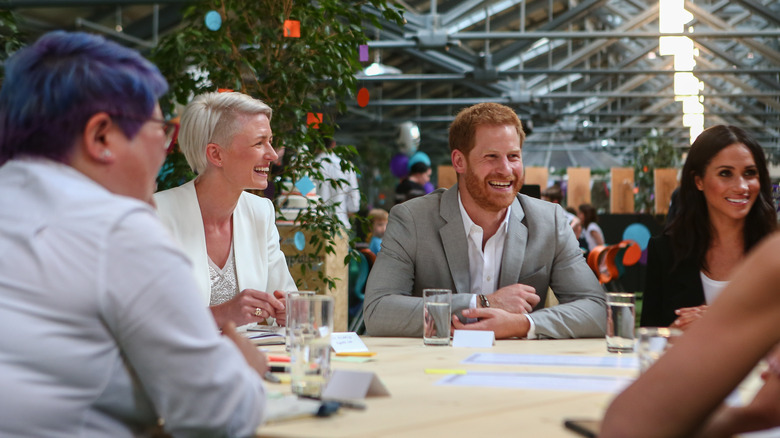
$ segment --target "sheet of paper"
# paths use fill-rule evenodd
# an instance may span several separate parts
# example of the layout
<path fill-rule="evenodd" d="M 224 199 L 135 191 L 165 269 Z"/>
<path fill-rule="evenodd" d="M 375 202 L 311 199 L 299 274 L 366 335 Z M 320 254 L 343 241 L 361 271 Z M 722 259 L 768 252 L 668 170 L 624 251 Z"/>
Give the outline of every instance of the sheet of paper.
<path fill-rule="evenodd" d="M 453 347 L 487 348 L 494 346 L 495 336 L 494 331 L 465 330 L 454 330 L 453 341 Z"/>
<path fill-rule="evenodd" d="M 323 390 L 322 399 L 362 399 L 371 396 L 390 396 L 389 392 L 379 378 L 373 372 L 369 372 L 345 370 L 334 370 L 326 388 Z"/>
<path fill-rule="evenodd" d="M 475 353 L 464 360 L 463 363 L 476 364 L 519 365 L 560 366 L 594 367 L 603 368 L 638 369 L 638 359 L 634 356 L 615 355 L 609 356 L 575 356 L 553 355 L 517 354 L 497 353 Z"/>
<path fill-rule="evenodd" d="M 365 352 L 369 351 L 367 347 L 355 332 L 336 332 L 331 334 L 331 345 L 335 353 L 356 352 Z"/>
<path fill-rule="evenodd" d="M 543 390 L 558 390 L 573 391 L 617 393 L 621 391 L 632 382 L 633 378 L 610 376 L 576 375 L 537 373 L 511 373 L 489 372 L 469 372 L 465 374 L 448 376 L 438 381 L 436 385 L 473 386 Z"/>
<path fill-rule="evenodd" d="M 316 400 L 301 399 L 296 395 L 288 395 L 280 398 L 275 397 L 265 405 L 266 409 L 264 414 L 265 422 L 269 423 L 314 416 L 318 411 L 322 403 Z"/>

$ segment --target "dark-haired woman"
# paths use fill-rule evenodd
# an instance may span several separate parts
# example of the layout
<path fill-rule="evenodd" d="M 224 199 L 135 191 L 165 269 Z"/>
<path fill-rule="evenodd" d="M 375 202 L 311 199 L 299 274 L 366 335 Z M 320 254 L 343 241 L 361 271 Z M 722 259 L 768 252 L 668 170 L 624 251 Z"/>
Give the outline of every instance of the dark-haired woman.
<path fill-rule="evenodd" d="M 662 234 L 650 240 L 648 247 L 647 281 L 644 296 L 641 320 L 643 326 L 671 326 L 684 329 L 699 319 L 729 280 L 734 268 L 754 245 L 776 228 L 776 213 L 771 196 L 771 185 L 764 153 L 760 145 L 743 130 L 733 126 L 718 125 L 705 130 L 693 144 L 683 168 L 677 213 Z"/>

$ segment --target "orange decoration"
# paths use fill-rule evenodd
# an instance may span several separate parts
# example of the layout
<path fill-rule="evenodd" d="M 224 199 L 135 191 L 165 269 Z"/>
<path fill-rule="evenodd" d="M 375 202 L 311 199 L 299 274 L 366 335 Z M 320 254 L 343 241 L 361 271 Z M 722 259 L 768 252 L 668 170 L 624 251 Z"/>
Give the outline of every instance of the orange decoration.
<path fill-rule="evenodd" d="M 319 129 L 319 124 L 322 123 L 323 119 L 323 114 L 321 113 L 308 113 L 307 116 L 307 125 L 313 128 L 314 129 Z"/>
<path fill-rule="evenodd" d="M 369 90 L 368 92 L 367 88 L 363 87 L 358 91 L 357 98 L 357 102 L 360 107 L 364 107 L 368 104 L 370 97 Z"/>
<path fill-rule="evenodd" d="M 218 93 L 232 92 L 234 91 L 233 89 L 223 88 L 219 88 L 217 89 Z"/>
<path fill-rule="evenodd" d="M 300 38 L 300 22 L 297 20 L 285 20 L 283 25 L 284 33 L 284 37 L 296 38 Z"/>

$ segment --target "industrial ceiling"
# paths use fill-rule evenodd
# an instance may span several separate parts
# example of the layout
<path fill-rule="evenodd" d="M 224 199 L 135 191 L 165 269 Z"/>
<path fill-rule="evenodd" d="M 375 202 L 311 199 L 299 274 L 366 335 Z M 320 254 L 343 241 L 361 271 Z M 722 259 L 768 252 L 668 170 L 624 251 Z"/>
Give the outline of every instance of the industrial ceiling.
<path fill-rule="evenodd" d="M 626 163 L 635 147 L 651 134 L 668 139 L 681 149 L 689 145 L 689 129 L 682 124 L 682 103 L 675 99 L 675 61 L 659 49 L 659 1 L 651 0 L 399 0 L 392 3 L 405 10 L 403 28 L 388 22 L 380 29 L 367 25 L 371 61 L 394 73 L 375 75 L 358 74 L 361 86 L 368 90 L 371 98 L 365 108 L 354 102 L 339 120 L 342 131 L 359 140 L 368 137 L 393 143 L 401 123 L 410 120 L 419 126 L 424 151 L 447 154 L 447 126 L 460 108 L 479 102 L 499 102 L 512 106 L 531 131 L 523 150 L 526 164 L 561 169 L 571 165 L 605 168 Z M 692 40 L 697 53 L 693 72 L 701 83 L 699 102 L 703 105 L 704 127 L 722 123 L 741 126 L 750 131 L 776 160 L 780 153 L 780 2 L 763 0 L 681 1 L 694 18 L 685 25 L 685 35 Z M 186 0 L 130 1 L 0 0 L 0 7 L 13 8 L 21 19 L 21 28 L 32 36 L 54 29 L 80 29 L 101 32 L 142 51 L 154 46 L 160 34 L 174 30 Z"/>

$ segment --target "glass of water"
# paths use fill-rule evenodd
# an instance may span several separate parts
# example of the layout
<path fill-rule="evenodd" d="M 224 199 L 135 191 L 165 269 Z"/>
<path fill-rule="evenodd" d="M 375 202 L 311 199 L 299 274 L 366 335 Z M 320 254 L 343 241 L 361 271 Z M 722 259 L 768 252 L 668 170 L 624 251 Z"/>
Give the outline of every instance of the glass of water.
<path fill-rule="evenodd" d="M 676 328 L 664 327 L 642 327 L 636 330 L 638 342 L 637 349 L 637 354 L 639 359 L 640 371 L 642 374 L 648 369 L 672 346 L 676 339 L 683 334 L 682 330 Z"/>
<path fill-rule="evenodd" d="M 334 324 L 334 302 L 332 297 L 320 295 L 299 295 L 291 298 L 288 309 L 290 313 L 290 323 L 288 330 L 291 340 L 291 376 L 292 392 L 296 394 L 314 397 L 319 397 L 330 376 L 330 362 L 331 336 Z"/>
<path fill-rule="evenodd" d="M 424 329 L 423 338 L 425 345 L 449 345 L 450 341 L 451 315 L 451 290 L 447 289 L 423 289 L 423 325 Z"/>
<path fill-rule="evenodd" d="M 615 353 L 626 353 L 634 351 L 635 310 L 635 296 L 633 293 L 615 292 L 606 293 L 607 305 L 607 328 L 606 337 L 607 351 Z"/>
<path fill-rule="evenodd" d="M 295 297 L 303 295 L 307 296 L 311 296 L 316 295 L 316 291 L 286 291 L 285 294 L 285 304 L 286 308 L 285 323 L 285 347 L 288 352 L 291 350 L 291 338 L 290 331 L 289 327 L 291 326 L 291 313 L 289 310 L 291 300 Z"/>

